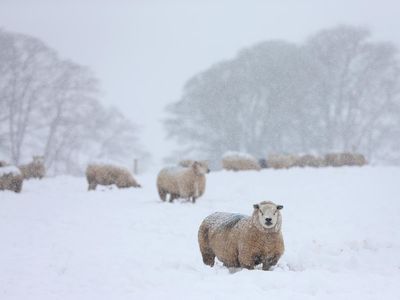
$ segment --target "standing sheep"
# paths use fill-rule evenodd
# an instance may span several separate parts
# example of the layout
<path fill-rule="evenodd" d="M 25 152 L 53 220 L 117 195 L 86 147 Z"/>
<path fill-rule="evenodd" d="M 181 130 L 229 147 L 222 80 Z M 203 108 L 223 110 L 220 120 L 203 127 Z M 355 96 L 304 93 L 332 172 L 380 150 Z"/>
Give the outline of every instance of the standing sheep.
<path fill-rule="evenodd" d="M 42 156 L 33 156 L 33 161 L 27 164 L 19 166 L 19 168 L 21 171 L 22 175 L 24 179 L 36 178 L 41 179 L 45 176 L 46 170 L 44 164 L 44 157 Z"/>
<path fill-rule="evenodd" d="M 204 176 L 200 176 L 199 175 L 197 185 L 198 183 L 198 196 L 197 198 L 201 197 L 204 194 L 206 186 L 206 177 Z M 186 167 L 191 167 L 195 161 L 193 160 L 183 160 L 179 162 L 179 166 Z M 207 173 L 211 172 L 208 166 L 208 161 L 204 160 L 201 161 L 198 161 L 198 162 L 203 168 L 207 170 Z"/>
<path fill-rule="evenodd" d="M 363 166 L 367 164 L 368 163 L 364 155 L 359 153 L 353 153 L 352 155 L 352 159 L 350 164 L 348 165 L 355 166 Z"/>
<path fill-rule="evenodd" d="M 277 169 L 290 168 L 295 166 L 298 161 L 298 156 L 294 155 L 286 154 L 273 154 L 268 156 L 267 163 L 269 168 Z"/>
<path fill-rule="evenodd" d="M 256 159 L 251 155 L 246 153 L 234 152 L 227 152 L 223 155 L 222 160 L 222 165 L 225 170 L 241 171 L 248 170 L 260 170 L 261 168 L 259 164 L 257 159 Z"/>
<path fill-rule="evenodd" d="M 206 265 L 213 266 L 216 257 L 227 267 L 240 267 L 250 269 L 254 269 L 255 266 L 262 263 L 262 270 L 269 270 L 271 266 L 276 265 L 284 250 L 284 243 L 281 231 L 282 218 L 280 212 L 283 207 L 282 205 L 277 205 L 269 201 L 265 201 L 254 205 L 254 210 L 252 216 L 247 216 L 239 214 L 218 212 L 206 217 L 200 226 L 198 233 L 198 237 L 199 245 L 203 260 Z"/>
<path fill-rule="evenodd" d="M 296 166 L 303 167 L 313 167 L 317 168 L 318 167 L 322 167 L 325 165 L 325 161 L 324 158 L 317 157 L 313 155 L 307 154 L 299 157 L 298 158 L 296 164 Z"/>
<path fill-rule="evenodd" d="M 131 174 L 127 169 L 106 164 L 89 164 L 86 170 L 86 176 L 88 183 L 88 190 L 95 190 L 98 185 L 111 185 L 115 184 L 119 188 L 138 187 L 142 187 L 136 181 Z"/>
<path fill-rule="evenodd" d="M 0 167 L 0 190 L 9 190 L 13 191 L 17 193 L 20 193 L 22 189 L 23 179 L 23 177 L 20 171 L 17 167 L 13 166 L 3 166 L 5 167 Z"/>
<path fill-rule="evenodd" d="M 178 198 L 184 198 L 195 203 L 196 199 L 202 196 L 205 190 L 206 180 L 205 174 L 209 173 L 209 169 L 202 163 L 195 161 L 188 167 L 184 167 L 178 166 L 165 168 L 160 171 L 157 178 L 157 187 L 159 195 L 162 201 L 166 201 L 169 193 L 169 202 L 174 202 L 172 201 Z"/>
<path fill-rule="evenodd" d="M 327 166 L 331 166 L 336 167 L 344 166 L 344 163 L 340 153 L 329 153 L 325 155 L 325 163 Z"/>
<path fill-rule="evenodd" d="M 367 162 L 365 158 L 362 154 L 356 153 L 342 152 L 344 153 L 330 153 L 325 155 L 325 164 L 328 166 L 338 167 L 343 166 L 362 166 L 366 164 L 367 164 Z"/>

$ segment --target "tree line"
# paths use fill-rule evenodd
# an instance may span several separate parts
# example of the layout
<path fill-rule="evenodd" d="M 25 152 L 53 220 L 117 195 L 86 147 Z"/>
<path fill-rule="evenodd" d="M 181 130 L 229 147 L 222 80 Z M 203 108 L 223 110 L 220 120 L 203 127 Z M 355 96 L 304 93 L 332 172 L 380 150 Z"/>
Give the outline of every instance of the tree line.
<path fill-rule="evenodd" d="M 274 153 L 306 153 L 323 154 L 331 152 L 362 152 L 370 161 L 395 164 L 400 163 L 400 66 L 397 47 L 389 42 L 382 42 L 372 39 L 370 31 L 364 28 L 341 25 L 336 27 L 320 31 L 298 44 L 280 40 L 265 41 L 240 51 L 235 58 L 220 62 L 192 77 L 184 86 L 181 98 L 167 107 L 168 117 L 165 122 L 169 137 L 177 140 L 179 148 L 172 157 L 199 157 L 219 161 L 223 153 L 229 150 L 247 152 L 261 158 Z"/>
<path fill-rule="evenodd" d="M 147 159 L 149 154 L 140 146 L 137 135 L 138 127 L 116 109 L 103 106 L 100 102 L 99 82 L 90 69 L 71 61 L 60 58 L 56 51 L 52 49 L 39 39 L 23 34 L 0 30 L 0 155 L 6 160 L 16 165 L 28 160 L 34 155 L 43 155 L 47 166 L 53 174 L 62 173 L 79 174 L 89 160 L 110 160 L 131 163 L 134 157 Z"/>

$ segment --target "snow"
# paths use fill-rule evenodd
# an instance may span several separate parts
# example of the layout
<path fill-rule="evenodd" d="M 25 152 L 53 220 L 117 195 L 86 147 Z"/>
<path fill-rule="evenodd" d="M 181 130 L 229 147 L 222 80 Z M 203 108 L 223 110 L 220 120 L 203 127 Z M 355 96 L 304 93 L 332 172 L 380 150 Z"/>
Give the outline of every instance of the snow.
<path fill-rule="evenodd" d="M 6 166 L 4 167 L 0 167 L 0 177 L 6 175 L 10 175 L 10 174 L 15 176 L 17 175 L 21 175 L 21 173 L 19 169 L 17 167 L 13 166 Z"/>
<path fill-rule="evenodd" d="M 159 200 L 155 186 L 156 174 L 140 175 L 138 180 L 144 184 L 142 189 L 128 189 L 104 188 L 88 192 L 85 178 L 59 177 L 25 182 L 21 195 L 8 191 L 0 192 L 0 299 L 250 299 L 400 299 L 400 184 L 400 168 L 378 167 L 344 167 L 338 168 L 271 170 L 236 172 L 221 171 L 208 174 L 206 194 L 194 204 L 184 202 L 164 203 Z M 202 219 L 216 211 L 251 214 L 253 204 L 266 199 L 285 206 L 282 212 L 283 223 L 282 227 L 286 251 L 273 271 L 228 270 L 219 263 L 213 268 L 203 265 L 197 241 L 197 231 Z"/>

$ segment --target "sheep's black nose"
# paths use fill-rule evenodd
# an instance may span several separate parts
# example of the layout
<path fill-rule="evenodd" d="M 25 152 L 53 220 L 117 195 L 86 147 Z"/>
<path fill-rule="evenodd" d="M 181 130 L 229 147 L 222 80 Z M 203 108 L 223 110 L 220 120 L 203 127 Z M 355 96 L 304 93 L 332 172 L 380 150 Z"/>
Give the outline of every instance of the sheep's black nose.
<path fill-rule="evenodd" d="M 271 218 L 267 218 L 265 219 L 267 223 L 271 223 L 272 219 Z"/>

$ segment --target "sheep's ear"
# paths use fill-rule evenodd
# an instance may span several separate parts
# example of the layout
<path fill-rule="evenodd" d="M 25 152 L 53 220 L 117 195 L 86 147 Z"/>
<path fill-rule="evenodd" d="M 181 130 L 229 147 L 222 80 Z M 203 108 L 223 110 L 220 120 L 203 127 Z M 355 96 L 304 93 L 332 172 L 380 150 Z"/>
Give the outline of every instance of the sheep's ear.
<path fill-rule="evenodd" d="M 277 210 L 279 210 L 283 209 L 283 205 L 277 205 Z"/>
<path fill-rule="evenodd" d="M 258 204 L 254 204 L 253 207 L 255 209 L 259 209 L 259 205 Z"/>

